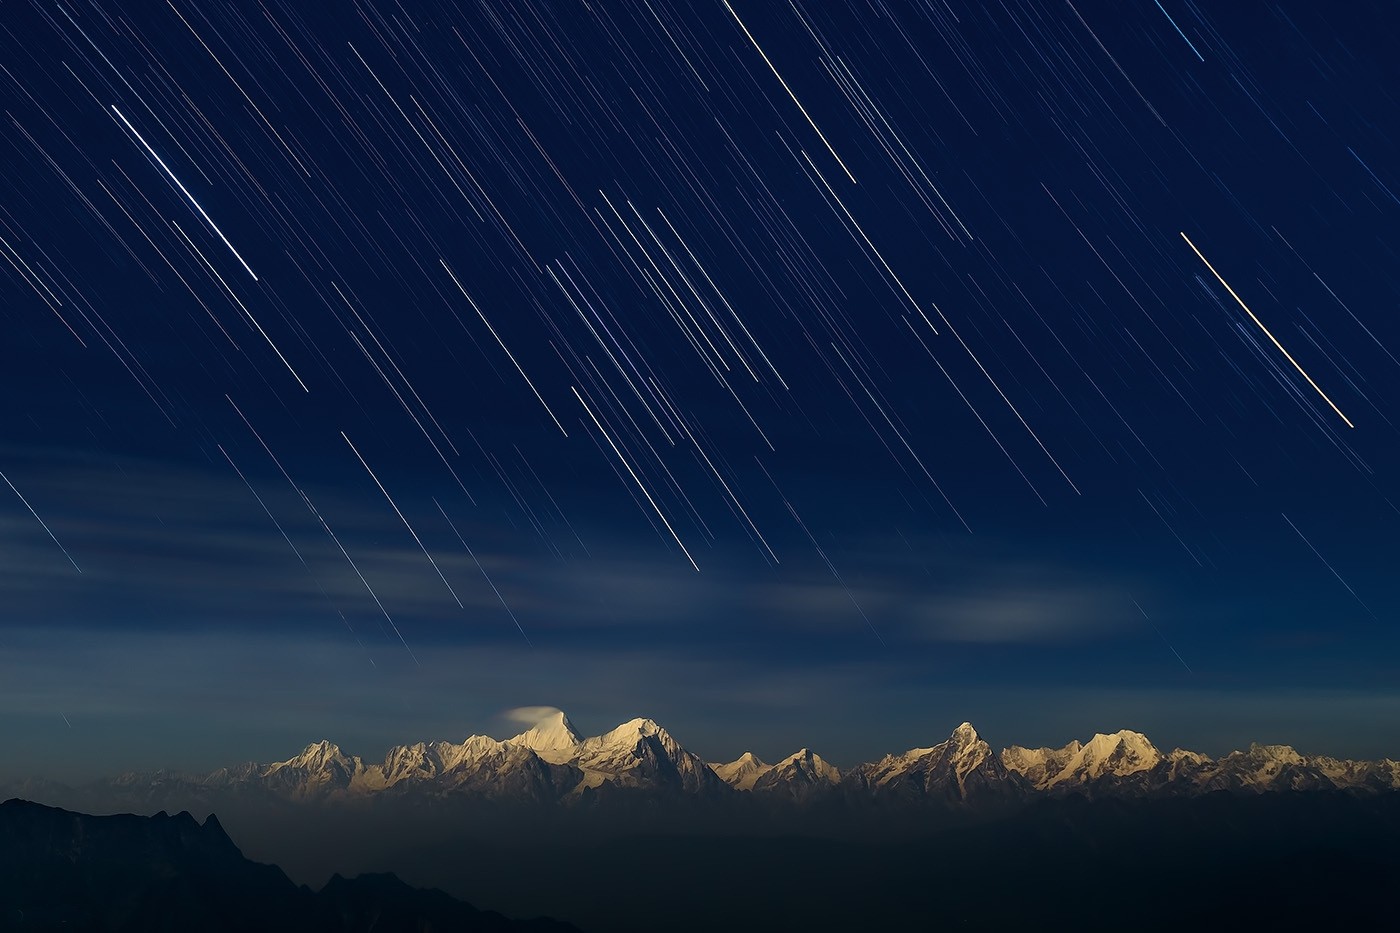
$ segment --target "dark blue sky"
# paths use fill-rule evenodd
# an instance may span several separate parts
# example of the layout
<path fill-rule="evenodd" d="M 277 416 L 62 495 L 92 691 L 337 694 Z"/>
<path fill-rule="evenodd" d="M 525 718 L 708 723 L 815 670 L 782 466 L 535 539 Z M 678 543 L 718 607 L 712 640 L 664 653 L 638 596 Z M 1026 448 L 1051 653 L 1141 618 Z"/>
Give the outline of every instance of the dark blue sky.
<path fill-rule="evenodd" d="M 1125 727 L 1215 754 L 1257 738 L 1345 756 L 1400 753 L 1394 543 L 1397 528 L 1400 156 L 1396 13 L 1385 3 L 1041 3 L 651 3 L 631 4 L 160 4 L 139 9 L 27 1 L 0 6 L 0 312 L 3 316 L 0 486 L 0 727 L 8 739 L 5 772 L 68 774 L 278 758 L 323 735 L 370 756 L 393 742 L 509 731 L 503 710 L 553 703 L 590 732 L 648 714 L 707 757 L 784 754 L 804 743 L 840 763 L 936 740 L 968 718 L 995 744 L 1049 744 Z"/>

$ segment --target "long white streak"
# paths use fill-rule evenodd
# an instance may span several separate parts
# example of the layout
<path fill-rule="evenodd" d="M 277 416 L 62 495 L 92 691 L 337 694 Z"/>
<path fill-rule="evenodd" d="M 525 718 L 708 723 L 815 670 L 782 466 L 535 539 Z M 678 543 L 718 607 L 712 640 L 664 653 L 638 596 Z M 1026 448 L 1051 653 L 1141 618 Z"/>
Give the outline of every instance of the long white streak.
<path fill-rule="evenodd" d="M 1195 674 L 1181 656 L 1166 638 L 1154 622 L 1150 618 L 1146 612 L 1135 599 L 1131 599 L 1135 607 L 1137 608 L 1144 618 L 1166 645 L 1182 664 L 1189 674 Z"/>
<path fill-rule="evenodd" d="M 1157 508 L 1139 488 L 1138 490 L 1139 494 L 1150 508 L 1168 529 L 1187 553 L 1200 566 L 1204 566 L 1181 537 Z"/>
<path fill-rule="evenodd" d="M 369 583 L 337 537 L 306 494 L 292 479 L 284 467 L 259 433 L 227 393 L 225 397 L 293 489 L 301 498 L 308 510 L 317 520 L 330 539 L 335 543 L 380 610 L 416 665 L 420 664 L 418 660 L 391 616 Z"/>
<path fill-rule="evenodd" d="M 1216 270 L 1184 232 L 1179 233 L 1216 278 L 1254 322 L 1269 338 L 1275 346 L 1307 381 L 1312 388 L 1321 396 L 1350 429 L 1355 425 L 1350 421 L 1275 337 Z"/>
<path fill-rule="evenodd" d="M 82 573 L 81 569 L 69 553 L 63 546 L 49 527 L 25 498 L 4 473 L 0 471 L 0 479 L 3 479 L 42 527 L 64 555 L 73 565 L 78 572 Z"/>
<path fill-rule="evenodd" d="M 866 386 L 856 369 L 846 358 L 834 342 L 830 344 L 833 350 L 850 371 L 861 389 L 915 462 L 926 476 L 967 531 L 972 534 L 972 529 L 905 438 L 904 434 L 893 422 L 875 397 Z"/>
<path fill-rule="evenodd" d="M 421 666 L 419 661 L 384 605 L 337 537 L 303 491 L 297 488 L 297 492 L 301 495 L 304 502 L 331 539 L 335 543 L 382 613 L 416 665 Z"/>
<path fill-rule="evenodd" d="M 708 283 L 714 290 L 751 342 L 777 378 L 785 390 L 789 388 L 760 345 L 750 332 L 722 292 L 710 277 L 705 269 L 661 209 L 657 207 L 657 212 L 662 218 L 705 278 Z"/>
<path fill-rule="evenodd" d="M 457 182 L 456 179 L 415 125 L 384 84 L 352 44 L 347 42 L 348 46 L 364 66 L 387 96 L 426 149 L 468 204 L 476 211 L 475 205 L 473 205 L 470 198 Z M 478 218 L 482 216 L 477 212 Z"/>
<path fill-rule="evenodd" d="M 39 275 L 14 247 L 0 237 L 0 244 L 4 244 L 14 255 L 38 284 L 38 285 L 52 300 L 51 306 L 62 306 L 63 302 L 48 286 Z M 41 292 L 40 297 L 45 297 Z M 49 299 L 44 299 L 47 303 Z"/>
<path fill-rule="evenodd" d="M 1390 359 L 1400 365 L 1400 361 L 1391 352 L 1354 313 L 1346 303 L 1342 301 L 1336 292 L 1314 271 L 1312 274 L 1337 302 L 1342 307 L 1347 311 L 1349 315 Z"/>
<path fill-rule="evenodd" d="M 4 256 L 6 260 L 35 291 L 51 310 L 59 319 L 84 349 L 88 346 L 69 323 L 43 293 L 29 281 L 28 276 L 15 262 L 10 256 L 2 251 L 0 251 L 0 255 Z M 0 243 L 3 243 L 28 270 L 28 264 L 9 243 L 0 237 Z M 47 286 L 44 287 L 47 292 Z"/>
<path fill-rule="evenodd" d="M 781 563 L 775 553 L 740 502 L 737 496 L 730 487 L 684 422 L 681 422 L 681 427 L 696 449 L 747 523 L 775 563 Z"/>
<path fill-rule="evenodd" d="M 778 493 L 785 506 L 811 543 L 814 549 L 848 597 L 881 645 L 885 646 L 884 640 L 854 596 L 836 568 L 818 542 L 775 481 L 760 459 L 755 455 L 755 461 Z"/>
<path fill-rule="evenodd" d="M 790 503 L 784 498 L 784 504 L 812 543 L 815 549 L 827 566 L 862 618 L 880 643 L 884 647 L 885 641 L 873 624 L 830 560 L 805 525 L 798 514 Z"/>
<path fill-rule="evenodd" d="M 363 343 L 354 332 L 347 329 L 347 332 L 370 364 L 375 370 L 415 424 L 443 463 L 449 473 L 472 502 L 476 504 L 470 493 L 417 416 L 407 405 L 406 402 L 383 370 L 370 354 Z"/>
<path fill-rule="evenodd" d="M 710 347 L 719 363 L 726 371 L 730 369 L 722 354 L 710 339 L 706 331 L 695 318 L 654 259 L 607 197 L 606 193 L 600 189 L 599 193 L 618 221 L 626 231 L 673 297 L 677 306 L 682 310 L 695 326 L 696 331 Z"/>
<path fill-rule="evenodd" d="M 700 569 L 663 513 L 614 442 L 582 397 L 576 387 L 571 386 L 571 390 L 589 416 L 608 442 L 613 451 L 636 483 L 693 567 L 698 573 Z"/>
<path fill-rule="evenodd" d="M 275 343 L 263 328 L 258 320 L 238 297 L 190 238 L 178 225 L 171 221 L 172 225 L 186 242 L 195 252 L 257 330 L 305 392 L 309 393 L 309 389 Z"/>
<path fill-rule="evenodd" d="M 629 199 L 627 203 L 643 228 L 655 243 L 672 267 L 738 358 L 755 382 L 760 381 L 727 331 L 716 317 L 706 301 L 702 298 L 689 278 L 680 267 L 671 253 L 660 240 Z"/>
<path fill-rule="evenodd" d="M 555 499 L 544 482 L 517 446 L 512 444 L 521 460 L 529 471 L 539 487 L 554 508 L 559 517 L 569 529 L 587 557 L 592 556 L 574 527 L 567 517 L 562 508 Z"/>
<path fill-rule="evenodd" d="M 767 436 L 738 395 L 722 374 L 716 373 L 717 378 L 731 395 L 752 425 L 769 450 L 775 453 L 776 449 Z"/>
<path fill-rule="evenodd" d="M 374 481 L 391 506 L 422 551 L 460 608 L 465 608 L 455 592 L 417 534 L 381 482 L 343 430 L 341 435 Z"/>
<path fill-rule="evenodd" d="M 724 0 L 724 4 L 760 55 L 826 147 L 854 185 L 856 180 L 841 158 L 835 151 L 813 119 L 791 89 L 743 22 L 728 1 Z"/>
<path fill-rule="evenodd" d="M 870 249 L 878 259 L 888 274 L 899 287 L 901 291 L 914 309 L 919 311 L 919 305 L 859 224 L 806 153 L 803 150 L 802 155 L 823 185 L 845 214 Z"/>
<path fill-rule="evenodd" d="M 1302 533 L 1286 514 L 1280 513 L 1283 518 L 1332 574 L 1347 590 L 1374 620 L 1375 615 L 1361 599 L 1347 582 L 1332 566 Z"/>
<path fill-rule="evenodd" d="M 560 289 L 595 339 L 627 383 L 658 427 L 667 441 L 674 446 L 674 442 L 660 420 L 611 350 L 604 341 L 573 297 L 554 273 L 553 269 L 547 266 L 545 271 Z M 580 296 L 599 321 L 605 332 L 612 336 L 606 325 L 593 309 L 585 294 L 579 289 Z M 561 262 L 560 269 L 576 290 L 578 287 Z M 619 344 L 618 348 L 631 366 L 631 360 Z M 639 370 L 636 375 L 641 378 Z"/>
<path fill-rule="evenodd" d="M 532 643 L 515 615 L 471 548 L 466 542 L 457 528 L 438 501 L 434 497 L 433 501 L 454 533 L 473 560 L 484 578 L 511 619 L 528 645 L 533 648 Z"/>
<path fill-rule="evenodd" d="M 1197 56 L 1201 62 L 1206 62 L 1204 57 L 1176 23 L 1176 22 L 1161 4 L 1160 0 L 1154 0 L 1159 10 L 1161 10 L 1173 27 Z"/>
<path fill-rule="evenodd" d="M 836 61 L 846 73 L 853 86 L 859 89 L 861 94 L 866 100 L 870 111 L 878 117 L 888 130 L 892 138 L 896 141 L 932 191 L 936 194 L 944 206 L 957 222 L 969 239 L 976 239 L 925 171 L 923 167 L 882 112 L 875 104 L 874 100 L 859 82 L 844 61 L 838 57 Z"/>
<path fill-rule="evenodd" d="M 460 456 L 459 452 L 411 383 L 396 363 L 392 355 L 383 345 L 370 327 L 335 282 L 331 282 L 332 286 L 363 327 L 372 340 L 417 401 L 455 455 Z M 472 498 L 469 492 L 463 487 L 470 500 Z"/>
<path fill-rule="evenodd" d="M 1018 410 L 952 325 L 935 303 L 934 309 L 995 389 L 1048 458 L 1056 467 L 1066 481 L 1077 494 L 1081 492 L 1023 417 Z"/>
<path fill-rule="evenodd" d="M 630 410 L 603 374 L 591 357 L 585 356 L 584 361 L 591 370 L 596 379 L 595 383 L 601 390 L 606 391 L 613 401 L 615 410 L 620 411 L 631 424 L 636 435 L 651 453 L 654 459 L 666 469 L 664 461 L 644 432 Z M 672 447 L 676 445 L 668 439 Z M 679 483 L 675 484 L 679 488 Z"/>
<path fill-rule="evenodd" d="M 264 501 L 221 444 L 216 444 L 217 448 L 230 464 L 258 503 L 263 509 L 300 561 L 305 565 L 305 559 L 292 542 L 287 534 Z"/>
<path fill-rule="evenodd" d="M 585 356 L 585 361 L 592 369 L 597 378 L 596 384 L 611 397 L 615 404 L 610 407 L 620 411 L 632 424 L 641 442 L 647 447 L 656 463 L 664 473 L 671 486 L 688 507 L 691 517 L 698 523 L 707 537 L 713 539 L 709 527 L 664 460 L 641 429 L 614 389 L 604 378 L 601 372 L 591 358 Z"/>
<path fill-rule="evenodd" d="M 110 107 L 157 163 L 221 239 L 254 280 L 258 282 L 258 277 L 199 203 L 189 192 L 174 173 L 114 104 Z"/>
<path fill-rule="evenodd" d="M 154 242 L 144 228 L 131 214 L 122 203 L 102 181 L 98 178 L 97 183 L 108 195 L 153 249 L 157 253 L 205 311 L 221 332 L 229 341 L 233 347 L 241 352 L 241 348 L 224 327 L 198 293 L 184 277 L 160 248 Z"/>
<path fill-rule="evenodd" d="M 257 105 L 209 47 L 175 6 L 167 0 L 167 3 L 186 26 L 192 34 L 239 91 L 253 109 L 306 176 L 311 177 L 311 173 L 268 120 Z"/>
<path fill-rule="evenodd" d="M 568 438 L 568 433 L 542 397 L 539 392 L 504 343 L 476 303 L 466 291 L 445 261 L 440 258 L 440 263 L 491 333 L 534 394 L 564 436 Z"/>
<path fill-rule="evenodd" d="M 1027 476 L 974 406 L 924 341 L 908 318 L 904 317 L 904 322 L 955 390 L 1019 474 L 1043 505 L 1049 506 L 1047 502 Z"/>

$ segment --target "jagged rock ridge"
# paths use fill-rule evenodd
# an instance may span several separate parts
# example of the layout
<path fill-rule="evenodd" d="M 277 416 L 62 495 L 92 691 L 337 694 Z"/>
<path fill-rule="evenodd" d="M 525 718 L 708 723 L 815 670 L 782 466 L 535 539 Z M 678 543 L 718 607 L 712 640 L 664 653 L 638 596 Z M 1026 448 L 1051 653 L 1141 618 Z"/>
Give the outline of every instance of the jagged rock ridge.
<path fill-rule="evenodd" d="M 247 860 L 212 814 L 201 825 L 187 811 L 178 814 L 91 816 L 13 798 L 0 804 L 0 930 L 198 930 L 216 933 L 257 930 L 279 933 L 356 933 L 367 930 L 452 930 L 470 933 L 525 931 L 563 933 L 576 928 L 550 920 L 513 921 L 499 914 L 477 910 L 438 891 L 411 888 L 391 874 L 363 875 L 350 880 L 337 875 L 317 893 L 292 883 L 278 867 Z M 317 749 L 325 764 L 336 756 L 332 746 Z"/>

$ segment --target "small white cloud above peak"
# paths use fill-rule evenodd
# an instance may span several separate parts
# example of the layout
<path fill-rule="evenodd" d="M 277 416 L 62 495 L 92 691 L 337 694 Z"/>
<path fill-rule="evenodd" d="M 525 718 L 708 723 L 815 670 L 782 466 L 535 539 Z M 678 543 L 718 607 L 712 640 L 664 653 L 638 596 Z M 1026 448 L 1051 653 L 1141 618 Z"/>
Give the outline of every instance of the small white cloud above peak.
<path fill-rule="evenodd" d="M 532 722 L 531 728 L 509 740 L 510 743 L 530 748 L 549 761 L 562 755 L 570 757 L 582 741 L 563 711 L 553 707 L 540 707 L 523 707 L 507 711 L 506 718 L 519 722 Z"/>
<path fill-rule="evenodd" d="M 544 705 L 546 706 L 523 706 L 510 709 L 501 714 L 505 719 L 530 726 L 535 726 L 548 719 L 565 715 L 558 707 Z"/>

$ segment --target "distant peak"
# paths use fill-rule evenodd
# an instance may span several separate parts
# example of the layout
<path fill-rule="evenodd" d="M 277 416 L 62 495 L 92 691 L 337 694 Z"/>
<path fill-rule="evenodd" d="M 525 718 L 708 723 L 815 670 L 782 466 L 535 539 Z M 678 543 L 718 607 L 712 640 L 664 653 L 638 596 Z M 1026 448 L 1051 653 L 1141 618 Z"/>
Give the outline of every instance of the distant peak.
<path fill-rule="evenodd" d="M 659 735 L 668 735 L 662 727 L 650 718 L 634 718 L 619 725 L 591 742 L 601 742 L 605 744 L 613 744 L 619 742 L 631 743 L 641 738 Z"/>
<path fill-rule="evenodd" d="M 310 744 L 297 756 L 288 763 L 297 766 L 314 768 L 322 766 L 328 762 L 343 757 L 342 751 L 339 746 L 327 740 L 323 740 Z"/>
<path fill-rule="evenodd" d="M 978 740 L 979 736 L 977 732 L 970 722 L 963 721 L 952 733 L 952 737 L 964 741 L 972 742 Z"/>
<path fill-rule="evenodd" d="M 555 751 L 573 749 L 582 742 L 563 710 L 554 710 L 545 715 L 529 729 L 509 740 L 514 744 L 522 745 L 536 751 Z"/>
<path fill-rule="evenodd" d="M 1098 733 L 1094 735 L 1088 744 L 1094 746 L 1109 746 L 1122 744 L 1130 747 L 1149 748 L 1154 747 L 1146 735 L 1135 731 L 1123 729 L 1111 734 Z"/>
<path fill-rule="evenodd" d="M 1256 743 L 1250 743 L 1249 754 L 1271 760 L 1294 763 L 1299 763 L 1303 761 L 1303 757 L 1290 745 L 1267 745 Z"/>
<path fill-rule="evenodd" d="M 750 790 L 756 781 L 774 767 L 764 762 L 751 752 L 747 751 L 733 762 L 710 765 L 711 769 L 724 781 L 739 790 Z"/>

